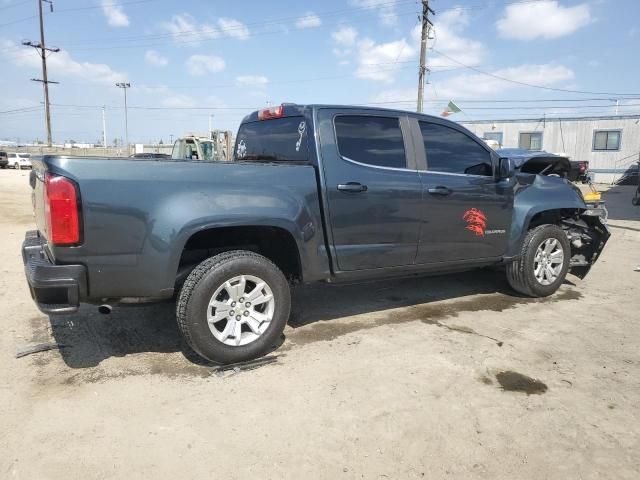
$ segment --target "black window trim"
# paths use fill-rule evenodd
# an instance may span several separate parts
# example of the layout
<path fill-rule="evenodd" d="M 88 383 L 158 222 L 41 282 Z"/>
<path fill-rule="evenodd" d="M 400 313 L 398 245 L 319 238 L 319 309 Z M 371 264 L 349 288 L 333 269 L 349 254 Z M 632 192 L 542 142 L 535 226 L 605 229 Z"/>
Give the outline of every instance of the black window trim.
<path fill-rule="evenodd" d="M 413 157 L 413 146 L 411 142 L 411 134 L 408 122 L 408 118 L 406 115 L 383 112 L 377 113 L 360 113 L 355 111 L 353 112 L 344 112 L 333 115 L 332 120 L 332 126 L 335 142 L 336 150 L 340 158 L 348 162 L 361 166 L 372 168 L 397 171 L 402 171 L 417 172 L 418 170 Z M 406 168 L 380 166 L 365 163 L 354 160 L 341 154 L 338 145 L 338 137 L 335 122 L 336 118 L 344 116 L 349 117 L 357 116 L 362 117 L 375 117 L 391 119 L 397 119 L 399 124 L 400 129 L 403 140 L 406 164 Z"/>
<path fill-rule="evenodd" d="M 610 129 L 594 129 L 592 139 L 592 152 L 618 152 L 622 150 L 622 128 L 612 128 Z M 617 132 L 619 136 L 618 141 L 618 149 L 607 149 L 609 148 L 601 149 L 595 149 L 596 138 L 596 134 L 602 132 L 607 132 L 607 141 L 605 144 L 605 148 L 608 141 L 608 132 Z"/>
<path fill-rule="evenodd" d="M 491 149 L 483 142 L 476 137 L 472 132 L 464 130 L 447 122 L 439 121 L 439 119 L 424 118 L 414 117 L 416 121 L 416 135 L 418 135 L 418 143 L 421 144 L 425 155 L 426 167 L 424 170 L 420 169 L 419 172 L 432 174 L 460 176 L 463 177 L 481 178 L 488 179 L 486 178 L 496 179 L 496 169 L 495 152 Z M 466 136 L 473 141 L 488 153 L 491 163 L 492 171 L 492 175 L 482 175 L 447 172 L 442 172 L 429 169 L 428 155 L 424 146 L 424 141 L 420 127 L 420 122 L 429 123 L 449 128 L 458 132 Z"/>

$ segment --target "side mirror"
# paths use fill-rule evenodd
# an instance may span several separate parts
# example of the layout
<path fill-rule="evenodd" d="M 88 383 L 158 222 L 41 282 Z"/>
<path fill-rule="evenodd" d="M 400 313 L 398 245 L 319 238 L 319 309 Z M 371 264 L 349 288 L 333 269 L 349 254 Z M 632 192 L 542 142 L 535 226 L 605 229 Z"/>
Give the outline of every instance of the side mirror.
<path fill-rule="evenodd" d="M 499 179 L 507 179 L 513 177 L 515 173 L 515 164 L 511 158 L 500 158 L 498 166 L 498 175 Z"/>

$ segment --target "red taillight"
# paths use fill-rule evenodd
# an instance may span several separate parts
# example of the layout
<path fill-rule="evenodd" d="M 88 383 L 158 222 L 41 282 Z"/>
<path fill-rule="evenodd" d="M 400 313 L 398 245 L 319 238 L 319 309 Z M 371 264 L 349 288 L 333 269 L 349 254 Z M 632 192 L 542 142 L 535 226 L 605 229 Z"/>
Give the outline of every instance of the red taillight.
<path fill-rule="evenodd" d="M 585 171 L 587 167 L 585 162 L 579 162 L 579 168 L 580 172 L 584 172 Z"/>
<path fill-rule="evenodd" d="M 284 108 L 281 104 L 280 106 L 271 107 L 269 108 L 263 109 L 258 112 L 258 120 L 265 120 L 277 118 L 281 118 L 284 112 Z"/>
<path fill-rule="evenodd" d="M 45 208 L 48 230 L 48 239 L 51 244 L 58 245 L 70 245 L 80 243 L 80 230 L 77 193 L 75 184 L 70 180 L 64 177 L 47 174 L 45 184 Z"/>

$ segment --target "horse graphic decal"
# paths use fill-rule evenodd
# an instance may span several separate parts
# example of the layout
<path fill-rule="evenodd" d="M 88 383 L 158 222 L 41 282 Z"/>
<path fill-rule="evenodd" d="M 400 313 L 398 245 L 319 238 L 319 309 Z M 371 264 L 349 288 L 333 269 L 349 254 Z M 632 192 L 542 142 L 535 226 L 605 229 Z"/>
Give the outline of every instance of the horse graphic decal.
<path fill-rule="evenodd" d="M 485 232 L 487 219 L 484 213 L 480 210 L 475 208 L 471 208 L 464 213 L 463 218 L 467 223 L 466 229 L 472 232 L 477 236 L 484 236 Z"/>

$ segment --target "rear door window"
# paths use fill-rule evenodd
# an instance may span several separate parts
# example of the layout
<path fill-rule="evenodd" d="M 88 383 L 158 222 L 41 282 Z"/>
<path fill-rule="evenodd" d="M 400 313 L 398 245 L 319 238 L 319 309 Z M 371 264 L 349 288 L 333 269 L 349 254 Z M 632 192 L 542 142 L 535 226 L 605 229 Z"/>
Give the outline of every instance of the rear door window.
<path fill-rule="evenodd" d="M 250 122 L 241 125 L 238 132 L 234 153 L 234 160 L 239 161 L 264 162 L 306 162 L 308 158 L 307 137 L 307 127 L 304 117 L 300 116 L 288 117 Z"/>
<path fill-rule="evenodd" d="M 398 117 L 384 117 L 360 115 L 339 115 L 334 120 L 339 154 L 346 159 L 374 166 L 396 168 L 406 168 L 407 164 L 402 133 Z"/>
<path fill-rule="evenodd" d="M 419 123 L 422 134 L 427 160 L 427 170 L 436 172 L 473 175 L 489 176 L 493 175 L 491 156 L 489 152 L 469 136 L 455 129 L 443 125 L 420 121 Z"/>

